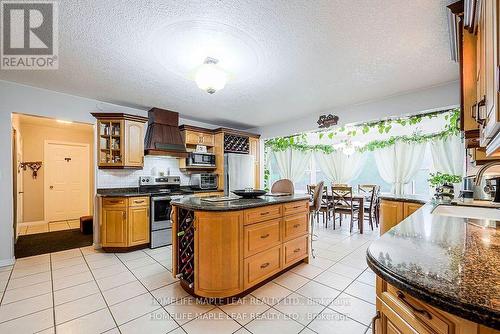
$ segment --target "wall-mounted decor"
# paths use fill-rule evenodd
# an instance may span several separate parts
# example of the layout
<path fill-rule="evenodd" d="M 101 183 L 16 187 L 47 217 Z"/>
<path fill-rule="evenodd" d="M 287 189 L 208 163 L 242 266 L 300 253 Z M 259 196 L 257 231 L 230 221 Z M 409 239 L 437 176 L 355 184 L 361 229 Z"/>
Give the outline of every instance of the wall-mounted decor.
<path fill-rule="evenodd" d="M 19 169 L 23 169 L 25 172 L 28 166 L 32 171 L 32 175 L 33 179 L 36 179 L 38 170 L 42 167 L 42 163 L 41 161 L 38 161 L 34 162 L 21 162 L 19 165 Z"/>
<path fill-rule="evenodd" d="M 319 128 L 327 128 L 331 126 L 339 124 L 338 123 L 339 117 L 335 115 L 330 114 L 328 115 L 321 115 L 318 120 L 317 123 L 319 126 Z"/>

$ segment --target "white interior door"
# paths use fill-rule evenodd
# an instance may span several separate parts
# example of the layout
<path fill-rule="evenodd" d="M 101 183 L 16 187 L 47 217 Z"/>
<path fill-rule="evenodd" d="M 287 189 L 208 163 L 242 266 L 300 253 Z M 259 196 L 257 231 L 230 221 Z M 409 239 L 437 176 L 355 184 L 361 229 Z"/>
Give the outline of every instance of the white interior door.
<path fill-rule="evenodd" d="M 89 180 L 90 176 L 89 159 L 89 146 L 85 144 L 68 143 L 52 142 L 46 141 L 44 154 L 45 160 L 45 194 L 44 198 L 45 202 L 45 221 L 56 221 L 76 219 L 89 214 L 89 209 L 90 187 Z"/>

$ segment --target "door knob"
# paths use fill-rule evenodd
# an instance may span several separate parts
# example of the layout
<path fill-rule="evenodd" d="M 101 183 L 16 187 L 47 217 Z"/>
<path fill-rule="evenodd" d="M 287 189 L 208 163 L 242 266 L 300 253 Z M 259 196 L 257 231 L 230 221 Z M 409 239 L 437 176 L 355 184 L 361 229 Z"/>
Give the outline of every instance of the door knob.
<path fill-rule="evenodd" d="M 51 186 L 50 185 L 49 189 L 53 189 L 55 187 Z"/>

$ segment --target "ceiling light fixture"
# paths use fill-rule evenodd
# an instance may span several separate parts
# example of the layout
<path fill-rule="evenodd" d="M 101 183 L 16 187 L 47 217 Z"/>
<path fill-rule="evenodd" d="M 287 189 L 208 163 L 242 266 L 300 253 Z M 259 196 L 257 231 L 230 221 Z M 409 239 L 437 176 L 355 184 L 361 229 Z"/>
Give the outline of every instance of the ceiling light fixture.
<path fill-rule="evenodd" d="M 197 85 L 200 89 L 205 90 L 207 93 L 212 94 L 219 90 L 224 88 L 228 80 L 228 74 L 222 69 L 217 65 L 219 61 L 215 58 L 207 57 L 204 62 L 204 64 L 200 66 L 196 72 L 195 77 L 195 81 Z"/>

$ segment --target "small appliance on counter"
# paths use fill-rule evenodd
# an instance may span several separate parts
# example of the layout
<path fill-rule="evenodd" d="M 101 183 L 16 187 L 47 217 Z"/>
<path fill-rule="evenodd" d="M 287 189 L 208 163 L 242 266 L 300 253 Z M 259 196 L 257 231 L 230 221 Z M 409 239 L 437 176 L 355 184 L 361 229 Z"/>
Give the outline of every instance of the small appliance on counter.
<path fill-rule="evenodd" d="M 172 227 L 171 214 L 172 210 L 171 201 L 175 199 L 179 199 L 191 193 L 181 190 L 180 186 L 181 182 L 179 176 L 168 176 L 164 177 L 146 176 L 139 177 L 139 192 L 150 194 L 150 231 L 151 235 L 150 248 L 156 248 L 172 244 Z"/>
<path fill-rule="evenodd" d="M 201 190 L 216 190 L 218 187 L 218 175 L 214 173 L 197 173 L 191 175 L 191 185 L 190 185 L 192 189 Z"/>
<path fill-rule="evenodd" d="M 190 152 L 187 157 L 186 160 L 186 166 L 191 167 L 211 167 L 215 168 L 216 166 L 216 157 L 214 154 L 210 153 Z"/>

